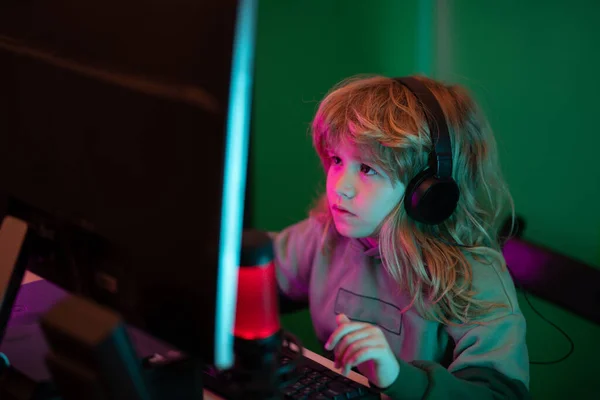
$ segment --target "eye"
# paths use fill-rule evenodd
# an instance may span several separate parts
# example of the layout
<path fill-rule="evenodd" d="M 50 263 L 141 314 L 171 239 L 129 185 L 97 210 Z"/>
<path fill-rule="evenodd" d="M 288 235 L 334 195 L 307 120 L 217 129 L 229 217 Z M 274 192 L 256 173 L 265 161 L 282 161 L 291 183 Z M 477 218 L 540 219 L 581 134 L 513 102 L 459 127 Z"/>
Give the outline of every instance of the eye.
<path fill-rule="evenodd" d="M 379 173 L 369 166 L 365 164 L 361 164 L 360 171 L 366 175 L 376 175 Z"/>
<path fill-rule="evenodd" d="M 332 156 L 330 157 L 332 164 L 337 165 L 339 165 L 341 163 L 341 159 L 337 156 Z"/>

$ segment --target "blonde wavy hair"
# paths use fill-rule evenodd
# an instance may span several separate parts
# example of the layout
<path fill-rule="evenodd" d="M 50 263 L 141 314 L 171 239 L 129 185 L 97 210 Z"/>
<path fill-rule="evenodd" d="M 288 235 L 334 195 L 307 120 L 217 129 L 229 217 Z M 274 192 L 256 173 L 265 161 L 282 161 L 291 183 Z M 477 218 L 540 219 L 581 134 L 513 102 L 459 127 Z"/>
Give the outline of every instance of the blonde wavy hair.
<path fill-rule="evenodd" d="M 430 226 L 413 220 L 407 216 L 402 199 L 384 220 L 378 232 L 378 244 L 383 264 L 402 290 L 410 294 L 411 302 L 402 312 L 414 307 L 426 318 L 446 324 L 460 324 L 471 323 L 495 308 L 506 305 L 475 299 L 477 293 L 472 289 L 472 270 L 468 257 L 506 266 L 498 240 L 499 221 L 508 209 L 514 221 L 514 206 L 498 162 L 495 139 L 483 115 L 468 92 L 459 85 L 447 85 L 425 77 L 415 76 L 430 89 L 440 104 L 447 120 L 451 141 L 453 160 L 453 176 L 460 188 L 460 198 L 454 215 L 440 225 Z M 313 144 L 327 173 L 330 165 L 329 149 L 334 149 L 343 141 L 355 145 L 389 175 L 406 186 L 413 177 L 427 166 L 428 155 L 433 146 L 424 113 L 415 96 L 407 88 L 390 78 L 379 76 L 358 76 L 346 80 L 332 88 L 320 104 L 312 125 Z M 310 214 L 325 222 L 325 234 L 332 225 L 332 217 L 326 195 L 322 195 Z"/>

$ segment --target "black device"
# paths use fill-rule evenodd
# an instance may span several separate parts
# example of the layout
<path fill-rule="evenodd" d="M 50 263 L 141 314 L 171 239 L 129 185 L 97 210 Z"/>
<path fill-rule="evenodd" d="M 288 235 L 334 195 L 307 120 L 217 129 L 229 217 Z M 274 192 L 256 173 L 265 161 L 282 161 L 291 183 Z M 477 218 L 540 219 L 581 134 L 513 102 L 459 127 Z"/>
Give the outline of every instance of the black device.
<path fill-rule="evenodd" d="M 242 227 L 252 82 L 256 0 L 226 0 L 219 2 L 187 0 L 88 1 L 84 4 L 65 0 L 0 4 L 0 188 L 9 214 L 27 222 L 48 251 L 29 262 L 28 269 L 78 295 L 89 297 L 120 312 L 128 322 L 202 360 L 225 368 L 233 364 L 233 329 L 236 283 Z"/>
<path fill-rule="evenodd" d="M 234 365 L 233 329 L 245 189 L 257 0 L 194 1 L 91 1 L 84 4 L 65 0 L 46 2 L 0 3 L 0 219 L 8 215 L 26 223 L 32 241 L 10 278 L 10 288 L 19 283 L 25 268 L 66 289 L 80 301 L 98 303 L 123 316 L 126 321 L 199 361 L 225 369 Z M 105 319 L 108 341 L 87 341 L 90 348 L 122 338 L 120 321 Z M 70 328 L 70 340 L 86 341 L 72 330 L 84 328 L 60 324 L 50 311 L 46 334 Z M 11 289 L 3 299 L 2 310 L 9 312 L 16 293 Z M 126 343 L 112 353 L 131 359 Z M 51 350 L 58 351 L 59 340 L 50 340 Z"/>
<path fill-rule="evenodd" d="M 452 148 L 446 119 L 440 105 L 433 94 L 424 83 L 414 77 L 399 77 L 393 79 L 409 89 L 415 96 L 422 107 L 427 123 L 433 146 L 428 159 L 428 166 L 411 180 L 407 186 L 404 199 L 404 205 L 408 215 L 413 219 L 424 224 L 435 225 L 442 223 L 452 215 L 456 208 L 460 194 L 458 185 L 452 177 Z"/>
<path fill-rule="evenodd" d="M 152 400 L 151 391 L 136 353 L 131 343 L 125 326 L 118 314 L 78 296 L 68 296 L 50 309 L 42 318 L 41 325 L 51 349 L 46 356 L 46 361 L 63 400 L 86 398 L 120 400 Z"/>

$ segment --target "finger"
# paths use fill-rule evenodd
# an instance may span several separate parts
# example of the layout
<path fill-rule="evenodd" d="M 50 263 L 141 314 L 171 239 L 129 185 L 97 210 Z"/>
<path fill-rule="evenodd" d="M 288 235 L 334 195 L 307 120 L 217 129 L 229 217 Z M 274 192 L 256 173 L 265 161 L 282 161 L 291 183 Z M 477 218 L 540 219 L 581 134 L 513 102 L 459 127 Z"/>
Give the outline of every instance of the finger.
<path fill-rule="evenodd" d="M 325 345 L 326 350 L 330 350 L 334 349 L 338 342 L 347 334 L 371 325 L 364 323 L 347 323 L 342 325 L 338 326 L 330 336 Z"/>
<path fill-rule="evenodd" d="M 349 333 L 342 338 L 334 349 L 334 352 L 336 360 L 341 360 L 341 356 L 343 355 L 348 347 L 349 346 L 356 341 L 364 339 L 372 335 L 372 330 L 368 328 L 363 328 L 350 333 Z"/>
<path fill-rule="evenodd" d="M 374 346 L 365 347 L 357 350 L 348 355 L 347 360 L 344 366 L 350 369 L 363 363 L 372 360 L 376 362 L 380 360 L 384 352 L 385 348 L 384 344 L 378 344 Z"/>
<path fill-rule="evenodd" d="M 340 325 L 345 323 L 349 323 L 352 321 L 344 314 L 339 314 L 336 318 L 336 320 L 339 326 Z"/>
<path fill-rule="evenodd" d="M 366 348 L 370 348 L 375 349 L 381 346 L 380 340 L 373 336 L 369 336 L 365 338 L 357 341 L 353 343 L 348 347 L 344 353 L 341 353 L 337 359 L 339 363 L 343 368 L 348 367 L 348 369 L 352 367 L 349 362 L 357 353 Z"/>

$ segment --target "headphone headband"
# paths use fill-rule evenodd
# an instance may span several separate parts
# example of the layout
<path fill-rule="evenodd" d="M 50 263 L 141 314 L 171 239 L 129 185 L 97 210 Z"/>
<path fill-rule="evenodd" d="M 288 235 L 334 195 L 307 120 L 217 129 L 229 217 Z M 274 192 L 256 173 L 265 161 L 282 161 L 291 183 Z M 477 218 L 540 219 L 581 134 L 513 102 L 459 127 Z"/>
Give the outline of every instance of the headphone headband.
<path fill-rule="evenodd" d="M 431 91 L 420 81 L 413 77 L 400 77 L 393 79 L 406 87 L 413 93 L 421 105 L 425 114 L 431 137 L 434 145 L 429 162 L 432 169 L 435 175 L 440 178 L 450 178 L 452 173 L 452 154 L 450 138 L 447 125 L 446 120 L 440 105 Z"/>
<path fill-rule="evenodd" d="M 452 154 L 450 137 L 446 120 L 440 105 L 431 91 L 420 81 L 413 77 L 402 77 L 393 79 L 406 87 L 414 94 L 423 109 L 432 140 L 433 146 L 429 154 L 428 167 L 421 171 L 408 182 L 404 197 L 404 205 L 408 215 L 415 220 L 430 225 L 437 225 L 448 219 L 454 212 L 457 206 L 460 194 L 459 187 L 452 177 Z"/>

